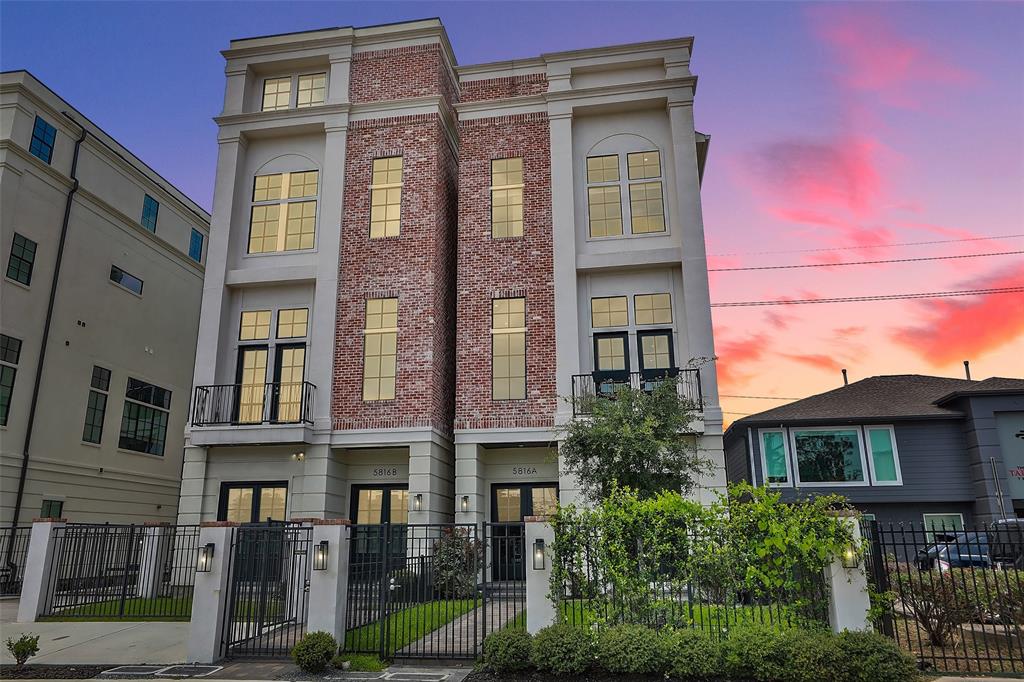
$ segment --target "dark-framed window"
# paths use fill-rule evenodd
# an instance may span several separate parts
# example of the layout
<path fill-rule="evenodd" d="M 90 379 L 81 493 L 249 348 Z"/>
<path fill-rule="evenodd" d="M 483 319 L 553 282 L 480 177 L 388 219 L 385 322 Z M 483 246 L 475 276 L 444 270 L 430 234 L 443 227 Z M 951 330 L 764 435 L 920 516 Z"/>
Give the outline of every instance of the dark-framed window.
<path fill-rule="evenodd" d="M 36 242 L 15 232 L 14 236 L 6 274 L 8 278 L 26 285 L 30 284 L 37 247 Z"/>
<path fill-rule="evenodd" d="M 204 234 L 193 228 L 191 231 L 188 255 L 192 259 L 197 262 L 201 262 L 204 242 Z"/>
<path fill-rule="evenodd" d="M 351 492 L 350 517 L 354 523 L 364 525 L 372 525 L 386 523 L 408 524 L 409 501 L 408 488 L 407 484 L 365 484 L 351 486 Z"/>
<path fill-rule="evenodd" d="M 32 154 L 46 163 L 51 163 L 56 133 L 56 128 L 40 117 L 36 116 L 31 140 L 29 150 Z"/>
<path fill-rule="evenodd" d="M 61 518 L 63 510 L 63 506 L 64 502 L 60 500 L 48 500 L 44 499 L 41 506 L 40 517 L 43 518 Z"/>
<path fill-rule="evenodd" d="M 259 482 L 225 482 L 221 484 L 218 512 L 218 520 L 245 523 L 253 523 L 267 521 L 285 521 L 287 498 L 287 481 L 261 481 Z"/>
<path fill-rule="evenodd" d="M 10 403 L 17 371 L 16 366 L 20 360 L 21 340 L 0 333 L 0 425 L 6 425 L 8 421 Z"/>
<path fill-rule="evenodd" d="M 144 197 L 143 209 L 141 219 L 142 226 L 154 233 L 156 232 L 157 223 L 159 208 L 159 202 L 149 195 L 147 193 Z"/>
<path fill-rule="evenodd" d="M 119 442 L 119 448 L 162 456 L 164 451 L 171 396 L 171 391 L 167 390 L 137 379 L 128 378 Z"/>
<path fill-rule="evenodd" d="M 92 376 L 82 440 L 91 443 L 99 444 L 101 441 L 111 373 L 107 369 L 94 365 Z"/>
<path fill-rule="evenodd" d="M 139 278 L 112 264 L 110 274 L 110 280 L 120 286 L 141 296 L 142 294 L 144 282 Z"/>

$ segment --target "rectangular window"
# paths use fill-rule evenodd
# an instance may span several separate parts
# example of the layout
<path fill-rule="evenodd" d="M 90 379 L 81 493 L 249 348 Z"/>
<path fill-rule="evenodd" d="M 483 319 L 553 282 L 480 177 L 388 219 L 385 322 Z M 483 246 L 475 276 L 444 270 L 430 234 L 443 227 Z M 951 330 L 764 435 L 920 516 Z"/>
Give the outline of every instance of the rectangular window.
<path fill-rule="evenodd" d="M 871 463 L 872 483 L 876 485 L 901 485 L 902 482 L 894 429 L 889 426 L 865 426 L 867 444 Z"/>
<path fill-rule="evenodd" d="M 143 281 L 118 267 L 111 265 L 110 280 L 120 286 L 141 296 L 143 289 Z"/>
<path fill-rule="evenodd" d="M 244 341 L 253 340 L 263 340 L 269 338 L 270 330 L 271 310 L 260 310 L 258 311 L 245 311 L 241 312 L 239 339 Z"/>
<path fill-rule="evenodd" d="M 8 278 L 26 285 L 30 284 L 37 247 L 37 243 L 18 233 L 14 233 L 11 252 L 6 273 Z"/>
<path fill-rule="evenodd" d="M 244 346 L 239 349 L 239 356 L 237 374 L 237 379 L 239 386 L 239 393 L 237 401 L 237 419 L 239 423 L 261 423 L 265 418 L 265 412 L 267 392 L 267 364 L 269 352 L 267 346 Z"/>
<path fill-rule="evenodd" d="M 637 325 L 668 324 L 672 323 L 671 297 L 669 293 L 662 293 L 658 294 L 634 295 L 635 320 Z"/>
<path fill-rule="evenodd" d="M 56 133 L 56 128 L 48 123 L 40 117 L 36 115 L 29 149 L 30 153 L 48 164 L 51 162 Z"/>
<path fill-rule="evenodd" d="M 631 229 L 634 234 L 652 233 L 665 231 L 664 206 L 662 198 L 662 182 L 647 182 L 645 183 L 633 183 L 629 185 L 631 220 Z"/>
<path fill-rule="evenodd" d="M 627 369 L 626 339 L 624 335 L 599 336 L 596 340 L 596 367 L 599 372 L 610 372 L 623 371 Z"/>
<path fill-rule="evenodd" d="M 21 340 L 6 335 L 0 334 L 0 361 L 14 365 L 18 364 L 20 357 L 20 352 L 22 344 Z"/>
<path fill-rule="evenodd" d="M 204 234 L 193 228 L 191 232 L 188 255 L 192 259 L 197 263 L 201 263 L 204 243 Z"/>
<path fill-rule="evenodd" d="M 387 298 L 385 299 L 370 299 L 366 301 L 366 317 L 364 333 L 364 362 L 363 401 L 391 400 L 395 398 L 395 384 L 397 369 L 397 318 L 398 298 Z"/>
<path fill-rule="evenodd" d="M 302 416 L 301 411 L 303 400 L 303 391 L 305 356 L 305 344 L 296 344 L 278 345 L 276 355 L 275 381 L 278 385 L 278 394 L 276 398 L 276 422 L 298 422 Z"/>
<path fill-rule="evenodd" d="M 249 254 L 313 249 L 315 239 L 319 172 L 313 170 L 257 176 L 254 180 L 248 251 Z"/>
<path fill-rule="evenodd" d="M 303 108 L 323 104 L 325 100 L 326 78 L 326 73 L 315 73 L 317 74 L 299 75 L 298 82 L 297 100 L 296 107 Z"/>
<path fill-rule="evenodd" d="M 588 187 L 589 231 L 591 237 L 605 237 L 622 235 L 622 225 L 620 188 L 617 184 L 604 186 Z"/>
<path fill-rule="evenodd" d="M 40 514 L 40 518 L 62 518 L 63 508 L 64 502 L 59 500 L 48 500 L 44 499 L 42 503 Z"/>
<path fill-rule="evenodd" d="M 288 109 L 290 105 L 291 81 L 291 76 L 275 78 L 266 79 L 264 82 L 262 111 L 271 111 Z"/>
<path fill-rule="evenodd" d="M 156 232 L 159 207 L 159 203 L 147 193 L 144 197 L 144 202 L 141 223 L 143 227 L 154 233 Z"/>
<path fill-rule="evenodd" d="M 627 296 L 618 296 L 616 297 L 591 298 L 591 306 L 592 328 L 618 327 L 628 325 Z"/>
<path fill-rule="evenodd" d="M 17 371 L 16 366 L 20 360 L 21 340 L 0 333 L 0 425 L 7 425 L 11 400 Z"/>
<path fill-rule="evenodd" d="M 963 531 L 964 526 L 963 515 L 959 513 L 925 513 L 922 516 L 928 542 L 932 542 L 936 533 L 948 535 L 954 533 Z"/>
<path fill-rule="evenodd" d="M 788 456 L 786 449 L 785 438 L 783 430 L 760 430 L 763 473 L 764 480 L 768 486 L 787 486 L 791 485 L 790 478 Z"/>
<path fill-rule="evenodd" d="M 308 308 L 301 308 L 297 309 L 283 309 L 278 312 L 277 337 L 281 339 L 296 338 L 301 338 L 307 336 L 308 312 Z"/>
<path fill-rule="evenodd" d="M 497 400 L 509 400 L 526 399 L 526 333 L 525 298 L 492 299 L 492 399 Z"/>
<path fill-rule="evenodd" d="M 796 456 L 798 481 L 805 484 L 821 484 L 836 485 L 865 483 L 867 479 L 865 473 L 866 468 L 860 436 L 860 430 L 856 428 L 840 429 L 792 430 L 792 445 Z"/>
<path fill-rule="evenodd" d="M 111 372 L 107 369 L 94 365 L 91 381 L 91 389 L 89 393 L 82 441 L 99 444 L 101 440 L 106 408 Z"/>
<path fill-rule="evenodd" d="M 128 378 L 119 442 L 119 448 L 163 456 L 171 397 L 171 391 L 167 390 L 137 379 Z"/>
<path fill-rule="evenodd" d="M 400 232 L 402 185 L 403 156 L 373 159 L 372 169 L 370 235 L 370 239 L 399 236 Z"/>
<path fill-rule="evenodd" d="M 491 172 L 492 238 L 522 237 L 523 233 L 523 158 L 510 158 L 491 160 Z"/>
<path fill-rule="evenodd" d="M 627 156 L 628 176 L 629 180 L 637 180 L 642 179 L 657 178 L 661 176 L 660 163 L 660 152 L 656 151 L 629 153 Z"/>

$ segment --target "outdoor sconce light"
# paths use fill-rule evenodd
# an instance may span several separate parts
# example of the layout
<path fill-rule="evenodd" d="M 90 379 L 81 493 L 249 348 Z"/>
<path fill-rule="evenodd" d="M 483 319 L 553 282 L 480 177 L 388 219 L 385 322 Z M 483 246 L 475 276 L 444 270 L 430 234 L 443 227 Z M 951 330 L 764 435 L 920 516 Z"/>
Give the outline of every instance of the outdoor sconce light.
<path fill-rule="evenodd" d="M 420 511 L 422 507 L 422 503 L 423 495 L 421 494 L 416 494 L 414 498 L 414 511 Z"/>
<path fill-rule="evenodd" d="M 469 506 L 470 498 L 468 495 L 463 495 L 461 499 L 461 511 L 465 512 L 469 510 Z"/>
<path fill-rule="evenodd" d="M 199 548 L 198 558 L 196 572 L 210 572 L 214 555 L 214 551 L 215 547 L 214 543 L 207 543 L 207 544 Z"/>
<path fill-rule="evenodd" d="M 304 461 L 304 452 L 300 451 L 300 452 L 293 453 L 292 457 L 293 459 L 294 460 L 299 462 Z"/>
<path fill-rule="evenodd" d="M 313 570 L 326 570 L 327 566 L 328 550 L 329 544 L 327 540 L 323 540 L 318 543 L 313 559 Z"/>
<path fill-rule="evenodd" d="M 853 546 L 849 546 L 844 551 L 841 559 L 841 563 L 844 568 L 850 569 L 857 568 L 860 564 L 860 557 L 856 550 Z"/>
<path fill-rule="evenodd" d="M 533 566 L 534 570 L 544 570 L 546 566 L 545 551 L 545 541 L 539 538 L 535 540 L 533 550 Z"/>

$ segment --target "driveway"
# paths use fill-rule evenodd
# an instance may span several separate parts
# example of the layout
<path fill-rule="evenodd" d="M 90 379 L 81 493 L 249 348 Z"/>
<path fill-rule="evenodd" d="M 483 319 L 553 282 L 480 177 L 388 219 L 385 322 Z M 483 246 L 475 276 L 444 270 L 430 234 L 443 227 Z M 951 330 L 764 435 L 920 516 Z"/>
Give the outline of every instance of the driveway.
<path fill-rule="evenodd" d="M 54 622 L 16 623 L 18 600 L 0 599 L 0 639 L 15 638 L 26 632 L 39 635 L 39 654 L 30 662 L 44 664 L 167 664 L 184 662 L 186 657 L 186 644 L 189 622 Z M 5 646 L 0 654 L 0 661 L 5 664 L 14 663 Z"/>

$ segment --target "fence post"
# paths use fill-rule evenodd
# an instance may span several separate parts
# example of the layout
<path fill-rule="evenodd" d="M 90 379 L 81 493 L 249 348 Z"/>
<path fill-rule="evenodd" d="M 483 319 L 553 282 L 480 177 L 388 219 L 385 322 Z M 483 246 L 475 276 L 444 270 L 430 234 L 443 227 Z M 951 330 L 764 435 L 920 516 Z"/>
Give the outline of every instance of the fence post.
<path fill-rule="evenodd" d="M 870 603 L 867 578 L 864 563 L 864 552 L 858 512 L 847 513 L 840 512 L 841 520 L 848 525 L 853 537 L 853 546 L 845 556 L 834 557 L 831 562 L 825 569 L 825 576 L 829 592 L 829 618 L 832 630 L 837 633 L 844 630 L 857 631 L 866 631 L 872 629 L 869 613 Z"/>
<path fill-rule="evenodd" d="M 48 605 L 47 601 L 52 598 L 49 587 L 57 541 L 54 535 L 54 529 L 66 527 L 66 519 L 50 518 L 35 518 L 32 526 L 25 566 L 24 577 L 18 611 L 18 622 L 36 622 L 38 615 L 46 610 Z"/>
<path fill-rule="evenodd" d="M 310 574 L 309 605 L 307 631 L 324 631 L 330 633 L 339 643 L 343 643 L 345 634 L 349 561 L 348 520 L 344 519 L 316 520 L 312 533 L 312 543 L 313 569 Z M 318 554 L 322 542 L 326 542 L 326 563 L 322 563 Z"/>
<path fill-rule="evenodd" d="M 554 531 L 546 516 L 529 516 L 524 518 L 525 524 L 525 546 L 523 556 L 526 578 L 526 625 L 528 633 L 535 634 L 541 629 L 554 623 L 556 618 L 556 612 L 553 602 L 549 597 L 552 568 L 552 554 L 551 547 L 554 541 Z"/>
<path fill-rule="evenodd" d="M 142 530 L 141 547 L 138 574 L 136 584 L 135 596 L 142 598 L 158 598 L 159 594 L 163 571 L 169 557 L 171 533 L 170 523 L 164 522 L 146 522 Z"/>
<path fill-rule="evenodd" d="M 208 543 L 213 545 L 213 557 L 207 562 L 208 570 L 202 571 L 198 562 L 193 594 L 191 616 L 187 644 L 187 661 L 206 664 L 214 663 L 222 657 L 222 646 L 229 589 L 233 533 L 238 524 L 233 522 L 203 522 L 200 528 L 198 552 L 203 552 Z"/>

